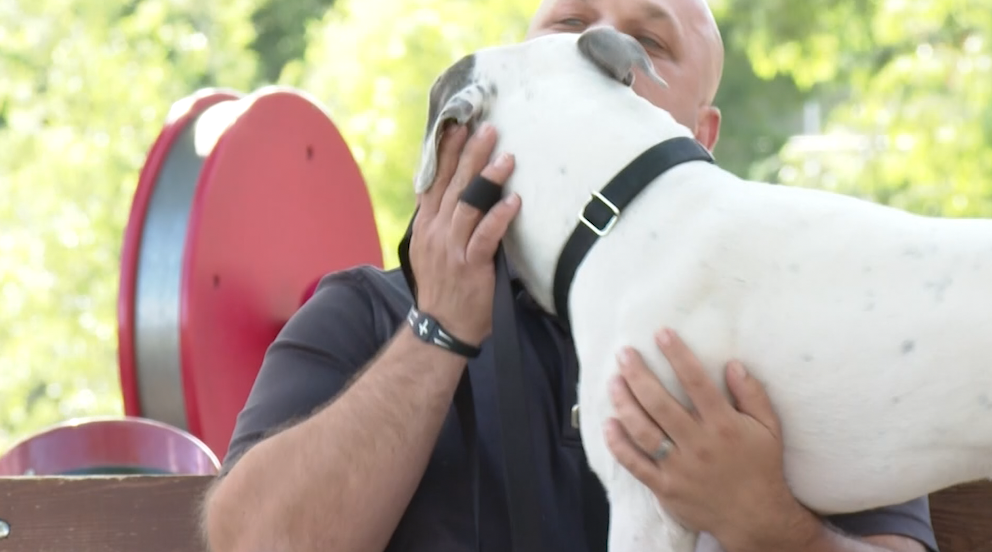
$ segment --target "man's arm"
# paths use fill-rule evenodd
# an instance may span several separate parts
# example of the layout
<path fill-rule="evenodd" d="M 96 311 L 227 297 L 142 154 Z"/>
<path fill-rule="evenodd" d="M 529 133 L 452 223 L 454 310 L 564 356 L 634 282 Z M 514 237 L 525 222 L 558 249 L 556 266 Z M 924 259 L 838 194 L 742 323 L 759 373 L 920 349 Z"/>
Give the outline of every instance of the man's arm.
<path fill-rule="evenodd" d="M 788 550 L 799 552 L 927 552 L 926 548 L 919 541 L 900 535 L 882 535 L 859 538 L 842 535 L 836 532 L 824 529 L 823 538 L 803 548 Z"/>
<path fill-rule="evenodd" d="M 927 552 L 927 548 L 923 544 L 916 540 L 911 538 L 899 535 L 879 535 L 864 537 L 862 541 L 872 545 L 879 549 L 894 552 Z"/>
<path fill-rule="evenodd" d="M 319 412 L 251 447 L 213 488 L 206 501 L 204 522 L 207 540 L 213 552 L 330 551 L 380 551 L 385 548 L 422 477 L 467 360 L 420 341 L 405 326 L 342 394 Z M 512 158 L 504 156 L 487 166 L 496 142 L 495 132 L 483 125 L 466 144 L 467 128 L 454 126 L 442 143 L 436 182 L 422 197 L 411 236 L 410 261 L 418 284 L 417 297 L 420 310 L 434 316 L 449 333 L 468 343 L 479 344 L 490 329 L 495 276 L 493 260 L 497 245 L 519 209 L 519 198 L 512 196 L 484 214 L 458 199 L 468 182 L 478 173 L 501 185 L 512 171 Z M 368 339 L 362 331 L 346 336 L 342 331 L 330 340 Z M 276 374 L 264 383 L 274 388 L 283 385 Z M 280 390 L 285 397 L 299 389 Z M 251 404 L 243 414 L 252 415 Z"/>
<path fill-rule="evenodd" d="M 383 550 L 412 496 L 425 469 L 466 360 L 415 339 L 408 329 L 403 329 L 339 398 L 305 421 L 280 432 L 251 448 L 211 492 L 206 513 L 206 526 L 210 547 L 215 552 L 259 552 L 273 550 L 363 550 Z"/>
<path fill-rule="evenodd" d="M 878 535 L 858 537 L 845 534 L 796 503 L 797 523 L 785 526 L 782 531 L 774 534 L 754 535 L 753 540 L 737 545 L 730 545 L 726 552 L 918 552 L 927 552 L 927 548 L 919 541 L 902 535 Z"/>

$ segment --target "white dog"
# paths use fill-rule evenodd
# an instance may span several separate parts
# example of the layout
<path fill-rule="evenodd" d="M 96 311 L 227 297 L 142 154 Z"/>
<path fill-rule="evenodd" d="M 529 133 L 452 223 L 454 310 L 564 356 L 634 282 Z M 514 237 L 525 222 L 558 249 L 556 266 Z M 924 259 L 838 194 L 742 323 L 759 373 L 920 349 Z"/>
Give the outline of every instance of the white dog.
<path fill-rule="evenodd" d="M 795 495 L 806 507 L 823 514 L 851 512 L 903 502 L 953 485 L 992 476 L 992 303 L 992 221 L 927 218 L 838 194 L 745 181 L 711 163 L 696 161 L 679 165 L 656 178 L 620 215 L 611 231 L 594 244 L 574 276 L 567 308 L 581 368 L 579 388 L 582 439 L 592 467 L 607 490 L 611 507 L 610 552 L 660 551 L 691 552 L 697 537 L 660 510 L 652 493 L 614 460 L 601 435 L 602 422 L 613 413 L 607 389 L 619 347 L 633 344 L 676 398 L 689 404 L 668 364 L 654 344 L 653 333 L 662 326 L 674 327 L 698 356 L 714 380 L 723 382 L 723 363 L 736 357 L 765 385 L 784 427 L 786 477 Z M 523 207 L 504 242 L 509 259 L 541 307 L 555 314 L 554 279 L 558 259 L 590 197 L 642 152 L 667 139 L 692 136 L 689 130 L 630 89 L 634 66 L 656 79 L 641 47 L 628 36 L 604 27 L 577 34 L 555 34 L 518 44 L 481 50 L 452 66 L 434 84 L 422 164 L 414 182 L 421 193 L 433 180 L 438 142 L 444 122 L 491 122 L 499 132 L 498 150 L 513 152 L 517 165 L 505 188 L 520 195 Z"/>

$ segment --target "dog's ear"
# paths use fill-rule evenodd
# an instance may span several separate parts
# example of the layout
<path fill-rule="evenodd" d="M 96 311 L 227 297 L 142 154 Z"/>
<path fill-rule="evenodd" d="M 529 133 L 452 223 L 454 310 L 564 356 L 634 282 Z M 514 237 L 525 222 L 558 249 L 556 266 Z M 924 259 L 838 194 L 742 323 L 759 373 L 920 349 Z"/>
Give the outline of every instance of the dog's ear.
<path fill-rule="evenodd" d="M 592 28 L 583 32 L 577 40 L 578 47 L 581 53 L 612 77 L 627 86 L 631 86 L 634 81 L 633 68 L 640 68 L 650 77 L 664 87 L 669 85 L 656 73 L 647 53 L 639 42 L 631 36 L 620 32 L 614 28 L 604 26 Z"/>
<path fill-rule="evenodd" d="M 467 55 L 445 71 L 434 83 L 430 91 L 428 115 L 419 166 L 414 178 L 414 187 L 417 194 L 425 192 L 432 184 L 436 176 L 439 150 L 442 135 L 449 124 L 454 123 L 464 125 L 476 120 L 483 115 L 485 98 L 482 88 L 476 83 L 473 75 L 475 63 L 474 55 Z"/>

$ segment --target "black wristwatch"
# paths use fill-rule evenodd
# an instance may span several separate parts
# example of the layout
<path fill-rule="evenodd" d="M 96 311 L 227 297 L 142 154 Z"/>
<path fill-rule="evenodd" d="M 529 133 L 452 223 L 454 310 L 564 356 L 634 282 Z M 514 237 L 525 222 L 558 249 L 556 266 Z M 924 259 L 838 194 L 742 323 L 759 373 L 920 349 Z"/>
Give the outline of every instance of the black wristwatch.
<path fill-rule="evenodd" d="M 475 358 L 480 354 L 481 349 L 461 341 L 453 336 L 444 329 L 437 320 L 428 314 L 422 312 L 412 306 L 406 318 L 413 331 L 414 335 L 422 341 L 435 345 L 459 355 L 470 358 Z"/>

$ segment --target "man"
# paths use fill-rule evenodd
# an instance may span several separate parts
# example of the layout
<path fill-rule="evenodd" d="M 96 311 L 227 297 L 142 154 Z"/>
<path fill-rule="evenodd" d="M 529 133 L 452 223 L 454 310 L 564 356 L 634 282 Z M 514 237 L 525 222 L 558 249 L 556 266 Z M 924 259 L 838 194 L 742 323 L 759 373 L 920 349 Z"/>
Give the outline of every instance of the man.
<path fill-rule="evenodd" d="M 266 355 L 260 374 L 237 424 L 222 476 L 206 500 L 205 529 L 213 552 L 310 551 L 475 551 L 475 529 L 467 457 L 452 399 L 467 359 L 417 339 L 405 319 L 413 300 L 399 270 L 384 272 L 365 267 L 326 276 L 310 301 L 287 324 Z M 820 520 L 798 504 L 784 481 L 776 416 L 760 385 L 735 364 L 726 375 L 737 404 L 731 406 L 702 374 L 695 358 L 672 333 L 659 332 L 659 344 L 693 397 L 696 413 L 682 411 L 633 352 L 623 355 L 612 392 L 619 418 L 603 429 L 617 460 L 654 491 L 660 503 L 687 524 L 704 532 L 698 550 L 737 552 L 920 552 L 935 546 L 925 499 L 877 511 Z M 464 343 L 482 346 L 482 355 L 466 363 L 472 374 L 479 427 L 483 498 L 482 532 L 488 550 L 508 550 L 490 351 L 488 347 L 494 283 L 493 256 L 500 238 L 522 205 L 512 195 L 485 215 L 457 199 L 460 192 L 478 172 L 501 185 L 513 170 L 512 155 L 490 161 L 496 135 L 485 128 L 469 139 L 464 128 L 455 128 L 443 140 L 437 181 L 423 197 L 413 227 L 409 258 L 418 284 L 418 306 Z M 611 25 L 641 40 L 669 89 L 659 89 L 640 79 L 636 91 L 672 113 L 710 150 L 717 142 L 721 113 L 711 105 L 722 71 L 722 47 L 716 24 L 703 0 L 545 0 L 534 17 L 528 37 L 555 32 L 579 32 L 593 25 Z M 581 502 L 582 449 L 568 412 L 575 401 L 575 361 L 568 337 L 520 291 L 516 307 L 528 388 L 532 390 L 535 434 L 548 437 L 537 448 L 542 513 L 555 541 L 549 552 L 586 552 Z M 648 455 L 666 434 L 675 441 L 679 452 L 658 463 Z"/>

